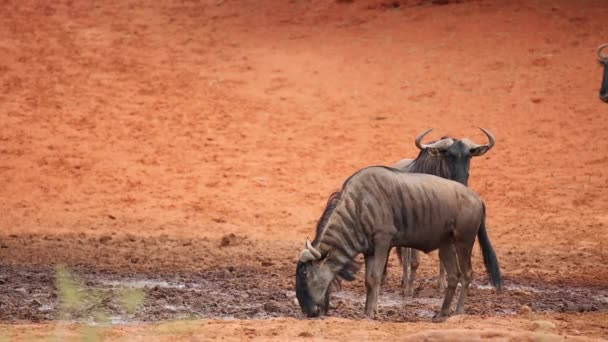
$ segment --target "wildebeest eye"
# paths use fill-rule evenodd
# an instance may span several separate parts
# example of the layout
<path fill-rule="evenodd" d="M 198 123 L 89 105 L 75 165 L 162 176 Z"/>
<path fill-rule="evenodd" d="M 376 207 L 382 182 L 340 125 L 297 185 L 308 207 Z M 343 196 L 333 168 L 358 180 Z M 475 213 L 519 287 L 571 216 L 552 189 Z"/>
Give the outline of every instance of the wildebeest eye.
<path fill-rule="evenodd" d="M 297 267 L 297 274 L 302 277 L 305 278 L 308 276 L 309 272 L 309 266 L 311 266 L 307 263 L 299 263 Z"/>

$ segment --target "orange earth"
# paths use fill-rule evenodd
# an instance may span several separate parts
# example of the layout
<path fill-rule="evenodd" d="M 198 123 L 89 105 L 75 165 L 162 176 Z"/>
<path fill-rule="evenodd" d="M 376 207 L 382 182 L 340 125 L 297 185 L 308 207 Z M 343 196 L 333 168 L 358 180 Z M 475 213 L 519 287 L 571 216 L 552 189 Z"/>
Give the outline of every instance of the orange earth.
<path fill-rule="evenodd" d="M 608 106 L 597 98 L 602 71 L 596 60 L 595 47 L 608 41 L 608 3 L 604 0 L 470 1 L 296 0 L 286 1 L 186 0 L 82 2 L 25 0 L 0 3 L 0 253 L 0 291 L 7 302 L 19 286 L 12 275 L 27 269 L 48 269 L 57 264 L 116 275 L 193 274 L 250 272 L 287 295 L 275 300 L 288 314 L 259 319 L 246 313 L 229 319 L 205 315 L 181 328 L 157 321 L 112 326 L 103 332 L 105 339 L 155 339 L 366 340 L 424 339 L 428 341 L 469 338 L 526 340 L 608 338 L 608 139 Z M 506 281 L 532 286 L 534 290 L 472 291 L 470 315 L 452 317 L 441 325 L 388 313 L 374 321 L 337 312 L 326 319 L 305 319 L 291 306 L 295 263 L 329 196 L 353 172 L 370 164 L 388 164 L 418 154 L 413 137 L 430 126 L 434 128 L 428 139 L 449 135 L 485 143 L 485 137 L 476 127 L 488 128 L 498 141 L 489 153 L 472 161 L 469 186 L 483 197 L 488 207 L 489 232 Z M 22 339 L 52 336 L 57 328 L 56 319 L 32 319 L 1 304 L 0 335 Z M 529 294 L 545 287 L 581 295 L 562 308 L 550 294 Z M 435 253 L 423 257 L 420 278 L 431 283 L 436 271 Z M 386 292 L 399 291 L 399 264 L 392 255 Z M 484 269 L 476 248 L 474 266 L 478 281 L 484 281 Z M 345 289 L 361 294 L 365 290 L 360 276 Z M 82 324 L 66 323 L 65 336 L 76 336 Z M 503 300 L 511 308 L 532 307 L 528 310 L 499 311 Z M 237 300 L 246 308 L 248 297 Z M 363 311 L 362 303 L 352 311 Z"/>

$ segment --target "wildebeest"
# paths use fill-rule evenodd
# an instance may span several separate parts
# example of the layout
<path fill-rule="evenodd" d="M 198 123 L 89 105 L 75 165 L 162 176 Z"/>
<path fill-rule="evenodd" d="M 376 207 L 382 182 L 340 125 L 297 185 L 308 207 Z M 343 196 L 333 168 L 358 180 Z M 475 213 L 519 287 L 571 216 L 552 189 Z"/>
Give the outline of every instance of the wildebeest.
<path fill-rule="evenodd" d="M 603 76 L 601 86 L 599 92 L 599 98 L 603 101 L 608 102 L 608 55 L 601 54 L 603 50 L 608 47 L 608 43 L 599 46 L 597 51 L 598 59 L 600 63 L 604 68 Z"/>
<path fill-rule="evenodd" d="M 296 268 L 296 295 L 303 312 L 310 317 L 326 314 L 329 306 L 330 284 L 339 279 L 354 280 L 354 258 L 360 253 L 364 254 L 366 295 L 365 314 L 370 317 L 376 313 L 381 280 L 388 254 L 392 247 L 408 247 L 427 252 L 438 249 L 440 259 L 446 269 L 448 282 L 443 305 L 433 320 L 441 321 L 448 317 L 453 295 L 459 280 L 463 286 L 456 310 L 457 315 L 464 312 L 464 302 L 472 275 L 471 254 L 476 236 L 480 244 L 486 269 L 494 286 L 500 289 L 501 279 L 498 261 L 489 240 L 485 226 L 485 204 L 475 193 L 462 184 L 431 175 L 406 173 L 386 166 L 375 166 L 361 169 L 346 180 L 341 190 L 330 197 L 326 208 L 317 226 L 314 241 L 306 240 L 306 247 L 301 253 Z"/>
<path fill-rule="evenodd" d="M 495 145 L 495 137 L 487 129 L 479 128 L 488 137 L 488 143 L 484 145 L 477 144 L 468 139 L 456 139 L 444 137 L 437 141 L 425 144 L 421 141 L 432 129 L 425 130 L 415 138 L 415 144 L 420 150 L 419 154 L 416 159 L 403 159 L 391 166 L 405 172 L 430 174 L 456 181 L 466 186 L 468 185 L 470 162 L 471 158 L 483 155 Z M 419 263 L 419 254 L 417 250 L 406 248 L 397 248 L 397 252 L 402 262 L 403 272 L 401 284 L 405 286 L 405 293 L 409 296 L 413 295 L 413 284 Z M 438 278 L 438 286 L 442 291 L 445 286 L 444 270 L 440 263 L 440 272 Z"/>

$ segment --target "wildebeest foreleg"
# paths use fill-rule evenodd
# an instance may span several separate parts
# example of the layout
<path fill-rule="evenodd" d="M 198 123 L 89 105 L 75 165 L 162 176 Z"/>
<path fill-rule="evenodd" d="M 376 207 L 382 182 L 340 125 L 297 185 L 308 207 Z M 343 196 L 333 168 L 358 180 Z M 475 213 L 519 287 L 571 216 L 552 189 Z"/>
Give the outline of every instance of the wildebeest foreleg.
<path fill-rule="evenodd" d="M 377 311 L 380 286 L 385 264 L 386 264 L 390 247 L 388 244 L 376 243 L 373 255 L 365 255 L 365 269 L 366 267 L 365 283 L 367 292 L 366 296 L 365 315 L 369 317 L 373 317 Z"/>
<path fill-rule="evenodd" d="M 438 287 L 440 292 L 442 292 L 445 290 L 446 286 L 445 273 L 445 269 L 440 260 L 439 262 L 439 274 L 437 280 L 437 285 Z"/>
<path fill-rule="evenodd" d="M 449 316 L 451 304 L 457 285 L 461 275 L 460 272 L 459 261 L 454 249 L 453 244 L 443 245 L 439 250 L 439 257 L 446 270 L 447 276 L 447 286 L 443 303 L 440 311 L 433 319 L 434 322 L 444 322 Z"/>
<path fill-rule="evenodd" d="M 409 276 L 409 271 L 410 249 L 408 248 L 398 247 L 400 252 L 399 254 L 401 257 L 402 271 L 402 276 L 401 285 L 405 288 L 408 283 Z"/>
<path fill-rule="evenodd" d="M 387 258 L 387 262 L 385 264 L 381 281 L 382 286 L 383 285 L 387 283 L 387 276 L 388 260 L 388 256 Z M 390 250 L 388 254 L 390 255 Z"/>
<path fill-rule="evenodd" d="M 419 263 L 419 251 L 411 248 L 404 248 L 402 253 L 402 257 L 403 273 L 402 283 L 405 287 L 405 292 L 404 290 L 406 296 L 413 296 L 414 281 Z M 408 278 L 408 273 L 410 274 Z M 409 266 L 409 273 L 408 271 Z"/>

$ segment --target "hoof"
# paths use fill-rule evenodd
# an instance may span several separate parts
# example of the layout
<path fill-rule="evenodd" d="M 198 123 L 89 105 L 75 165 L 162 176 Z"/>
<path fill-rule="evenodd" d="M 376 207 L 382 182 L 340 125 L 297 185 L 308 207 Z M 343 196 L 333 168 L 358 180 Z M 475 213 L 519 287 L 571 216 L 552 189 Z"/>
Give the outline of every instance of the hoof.
<path fill-rule="evenodd" d="M 434 316 L 432 320 L 433 323 L 440 323 L 445 322 L 448 318 L 450 316 L 443 316 L 439 314 L 438 314 Z"/>
<path fill-rule="evenodd" d="M 370 320 L 376 320 L 376 315 L 375 313 L 373 314 L 365 314 L 365 319 Z"/>

